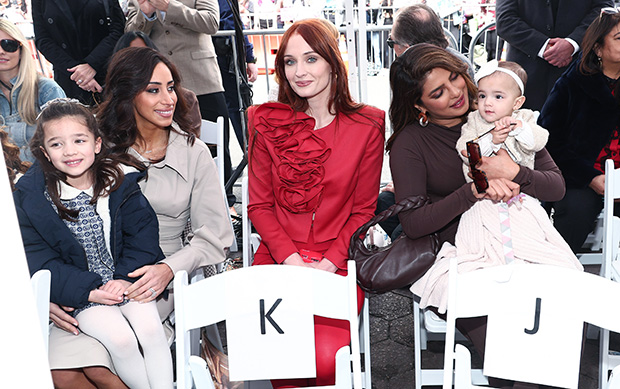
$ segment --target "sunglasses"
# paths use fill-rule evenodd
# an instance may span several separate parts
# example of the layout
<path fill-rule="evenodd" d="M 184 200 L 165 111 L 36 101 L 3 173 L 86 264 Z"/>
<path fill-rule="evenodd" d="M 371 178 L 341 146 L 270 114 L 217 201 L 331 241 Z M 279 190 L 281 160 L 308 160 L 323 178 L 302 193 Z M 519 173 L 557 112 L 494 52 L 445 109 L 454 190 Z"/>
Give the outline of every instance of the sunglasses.
<path fill-rule="evenodd" d="M 394 46 L 397 44 L 401 45 L 400 43 L 392 39 L 390 35 L 386 41 L 387 45 L 392 49 L 394 49 Z"/>
<path fill-rule="evenodd" d="M 6 52 L 11 53 L 15 52 L 21 47 L 21 43 L 19 41 L 10 39 L 4 39 L 0 40 L 0 47 Z"/>
<path fill-rule="evenodd" d="M 613 15 L 619 13 L 620 11 L 618 8 L 614 7 L 605 7 L 603 8 L 602 8 L 599 15 L 599 19 L 602 18 L 603 15 Z"/>
<path fill-rule="evenodd" d="M 485 193 L 489 186 L 488 180 L 485 171 L 480 170 L 476 167 L 481 161 L 482 156 L 481 151 L 479 144 L 473 141 L 468 141 L 466 145 L 469 162 L 469 166 L 476 190 L 480 194 Z"/>

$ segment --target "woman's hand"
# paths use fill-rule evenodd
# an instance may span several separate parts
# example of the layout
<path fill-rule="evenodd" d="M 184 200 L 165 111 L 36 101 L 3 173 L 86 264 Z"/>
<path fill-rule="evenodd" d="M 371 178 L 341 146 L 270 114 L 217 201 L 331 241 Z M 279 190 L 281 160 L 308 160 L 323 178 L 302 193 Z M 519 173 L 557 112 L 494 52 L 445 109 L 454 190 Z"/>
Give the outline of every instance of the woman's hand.
<path fill-rule="evenodd" d="M 392 181 L 391 181 L 382 188 L 381 187 L 380 192 L 389 192 L 394 193 L 394 185 Z M 466 154 L 466 151 L 465 152 Z"/>
<path fill-rule="evenodd" d="M 303 260 L 300 254 L 296 252 L 288 256 L 282 263 L 285 265 L 289 265 L 307 267 L 316 268 L 317 265 L 314 263 L 308 263 Z"/>
<path fill-rule="evenodd" d="M 489 186 L 485 193 L 481 194 L 476 191 L 474 183 L 471 184 L 472 191 L 478 199 L 490 199 L 497 202 L 502 201 L 506 202 L 516 196 L 520 193 L 520 185 L 513 182 L 507 179 L 502 178 L 500 179 L 494 179 L 488 180 Z"/>
<path fill-rule="evenodd" d="M 144 266 L 128 274 L 129 277 L 142 277 L 135 282 L 126 290 L 125 294 L 127 298 L 140 302 L 149 302 L 154 300 L 160 293 L 164 291 L 174 276 L 172 269 L 167 265 L 162 263 L 160 264 Z"/>
<path fill-rule="evenodd" d="M 333 273 L 335 273 L 338 269 L 338 267 L 331 262 L 331 261 L 326 258 L 324 258 L 317 264 L 316 269 L 327 271 Z"/>
<path fill-rule="evenodd" d="M 74 81 L 79 87 L 83 84 L 88 83 L 94 78 L 96 74 L 96 70 L 91 67 L 88 63 L 82 64 L 73 67 L 66 70 L 74 74 L 70 75 L 70 79 Z"/>
<path fill-rule="evenodd" d="M 594 177 L 589 185 L 589 187 L 595 191 L 596 193 L 600 195 L 604 195 L 605 187 L 605 177 L 604 173 Z"/>
<path fill-rule="evenodd" d="M 62 329 L 75 335 L 79 335 L 78 325 L 78 321 L 66 312 L 72 312 L 75 308 L 67 307 L 62 307 L 54 303 L 50 302 L 49 311 L 49 317 L 56 326 Z"/>
<path fill-rule="evenodd" d="M 102 88 L 97 81 L 93 78 L 93 79 L 86 83 L 83 83 L 79 85 L 80 88 L 87 91 L 92 92 L 97 92 L 101 93 L 103 90 Z"/>
<path fill-rule="evenodd" d="M 91 302 L 98 303 L 106 305 L 112 305 L 117 304 L 123 302 L 123 297 L 113 293 L 100 289 L 90 290 L 88 301 Z"/>
<path fill-rule="evenodd" d="M 489 180 L 503 178 L 512 181 L 520 171 L 520 168 L 518 164 L 512 160 L 506 150 L 500 149 L 495 156 L 489 157 L 482 157 L 482 162 L 476 167 L 485 172 Z"/>

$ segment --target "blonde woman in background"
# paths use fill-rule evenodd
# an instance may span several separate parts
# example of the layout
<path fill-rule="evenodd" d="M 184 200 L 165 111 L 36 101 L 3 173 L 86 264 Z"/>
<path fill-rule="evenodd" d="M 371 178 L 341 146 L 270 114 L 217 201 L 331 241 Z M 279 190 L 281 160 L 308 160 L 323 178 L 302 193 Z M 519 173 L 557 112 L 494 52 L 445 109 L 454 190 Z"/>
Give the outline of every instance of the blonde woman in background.
<path fill-rule="evenodd" d="M 11 139 L 20 149 L 21 160 L 34 161 L 33 157 L 28 149 L 28 144 L 33 135 L 36 128 L 36 118 L 42 105 L 48 101 L 60 97 L 65 97 L 65 93 L 59 85 L 54 81 L 38 74 L 28 42 L 21 31 L 11 22 L 5 19 L 0 19 L 0 92 L 0 113 L 2 119 L 0 123 L 6 126 L 5 130 Z"/>

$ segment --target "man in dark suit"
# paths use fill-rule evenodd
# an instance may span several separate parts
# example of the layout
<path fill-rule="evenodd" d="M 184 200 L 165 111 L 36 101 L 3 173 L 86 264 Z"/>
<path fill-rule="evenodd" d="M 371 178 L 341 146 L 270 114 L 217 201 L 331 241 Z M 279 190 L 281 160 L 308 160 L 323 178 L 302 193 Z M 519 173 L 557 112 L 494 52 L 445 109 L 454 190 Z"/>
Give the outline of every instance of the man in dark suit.
<path fill-rule="evenodd" d="M 528 80 L 525 91 L 526 100 L 524 107 L 540 111 L 555 82 L 571 62 L 575 58 L 586 30 L 592 21 L 599 16 L 601 7 L 613 7 L 613 0 L 496 0 L 496 22 L 499 36 L 509 43 L 507 60 L 519 63 L 527 72 Z"/>

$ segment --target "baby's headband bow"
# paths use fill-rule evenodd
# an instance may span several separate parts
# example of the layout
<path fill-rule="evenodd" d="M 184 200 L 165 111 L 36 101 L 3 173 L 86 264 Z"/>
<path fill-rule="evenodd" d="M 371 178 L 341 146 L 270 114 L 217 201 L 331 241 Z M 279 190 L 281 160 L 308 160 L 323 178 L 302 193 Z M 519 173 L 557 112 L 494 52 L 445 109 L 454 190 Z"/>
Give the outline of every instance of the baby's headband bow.
<path fill-rule="evenodd" d="M 518 76 L 515 72 L 506 68 L 499 67 L 499 62 L 496 60 L 492 60 L 483 65 L 478 71 L 475 76 L 476 85 L 478 84 L 479 80 L 492 74 L 497 71 L 502 72 L 512 77 L 519 87 L 522 95 L 524 94 L 524 85 L 522 80 Z"/>

